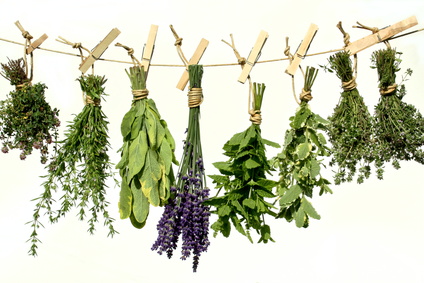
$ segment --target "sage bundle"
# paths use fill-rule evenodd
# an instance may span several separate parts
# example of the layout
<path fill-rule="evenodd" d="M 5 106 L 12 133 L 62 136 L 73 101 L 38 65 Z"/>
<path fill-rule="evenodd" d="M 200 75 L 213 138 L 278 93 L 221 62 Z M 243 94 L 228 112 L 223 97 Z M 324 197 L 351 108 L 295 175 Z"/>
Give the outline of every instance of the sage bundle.
<path fill-rule="evenodd" d="M 171 258 L 181 235 L 182 243 L 181 259 L 185 260 L 193 254 L 193 272 L 197 271 L 200 255 L 207 250 L 210 243 L 208 238 L 209 228 L 209 207 L 203 203 L 209 198 L 209 190 L 206 186 L 200 131 L 200 107 L 203 97 L 201 82 L 203 73 L 203 65 L 189 65 L 188 69 L 190 86 L 190 90 L 188 94 L 189 102 L 189 118 L 186 138 L 184 144 L 183 154 L 178 171 L 176 182 L 176 186 L 171 187 L 171 195 L 166 205 L 161 218 L 157 226 L 158 236 L 151 249 L 156 251 L 160 254 L 166 253 L 169 259 Z"/>
<path fill-rule="evenodd" d="M 121 131 L 124 143 L 121 149 L 121 161 L 115 166 L 119 170 L 122 179 L 119 204 L 120 218 L 124 219 L 129 218 L 133 226 L 140 229 L 145 225 L 149 212 L 150 204 L 154 206 L 163 206 L 167 201 L 170 195 L 170 189 L 175 181 L 171 162 L 178 164 L 174 156 L 175 143 L 166 123 L 161 117 L 153 100 L 147 98 L 148 92 L 146 88 L 146 74 L 143 66 L 134 66 L 126 70 L 131 82 L 132 91 L 134 98 L 130 109 L 125 115 L 121 124 Z"/>
<path fill-rule="evenodd" d="M 329 118 L 328 132 L 329 140 L 332 145 L 332 153 L 330 166 L 338 167 L 334 179 L 335 184 L 352 181 L 355 175 L 357 175 L 357 183 L 363 183 L 364 179 L 369 177 L 371 173 L 371 164 L 374 160 L 375 151 L 373 140 L 373 134 L 372 117 L 367 108 L 362 97 L 359 93 L 353 72 L 352 63 L 349 52 L 341 51 L 331 56 L 328 60 L 330 66 L 329 70 L 335 72 L 337 76 L 342 82 L 343 91 L 339 101 L 332 114 Z"/>
<path fill-rule="evenodd" d="M 240 233 L 248 238 L 251 243 L 254 243 L 249 230 L 254 229 L 260 236 L 259 242 L 263 242 L 274 241 L 271 236 L 271 230 L 269 225 L 265 221 L 265 215 L 276 216 L 272 202 L 272 199 L 276 197 L 272 191 L 277 182 L 267 179 L 266 174 L 270 174 L 272 169 L 266 157 L 265 151 L 265 145 L 273 146 L 279 148 L 278 144 L 262 138 L 260 125 L 261 123 L 261 107 L 265 88 L 265 84 L 258 84 L 254 83 L 252 88 L 253 98 L 253 111 L 250 111 L 252 124 L 244 131 L 236 134 L 228 141 L 224 144 L 224 154 L 230 158 L 227 162 L 216 162 L 212 164 L 219 170 L 222 175 L 209 175 L 218 190 L 217 195 L 209 199 L 206 203 L 216 209 L 211 212 L 218 215 L 218 219 L 213 223 L 211 227 L 214 231 L 214 236 L 220 233 L 226 237 L 229 237 L 232 225 Z M 224 194 L 221 196 L 218 195 L 223 188 Z"/>
<path fill-rule="evenodd" d="M 27 156 L 32 154 L 33 150 L 39 150 L 41 155 L 40 160 L 42 164 L 46 163 L 49 157 L 49 146 L 54 145 L 58 137 L 58 129 L 60 122 L 58 118 L 59 110 L 50 106 L 45 97 L 46 84 L 40 83 L 32 84 L 25 71 L 25 65 L 22 58 L 17 60 L 9 60 L 8 64 L 1 64 L 2 70 L 2 76 L 9 80 L 11 85 L 15 85 L 15 90 L 10 92 L 7 98 L 0 102 L 0 139 L 2 143 L 2 152 L 7 154 L 10 150 L 17 149 L 21 150 L 20 159 L 25 160 Z"/>
<path fill-rule="evenodd" d="M 424 145 L 424 120 L 419 110 L 412 105 L 401 101 L 406 94 L 404 82 L 412 74 L 412 70 L 408 68 L 399 85 L 396 84 L 396 73 L 400 71 L 401 53 L 391 48 L 386 49 L 378 50 L 373 53 L 371 58 L 372 62 L 372 68 L 377 69 L 381 97 L 375 107 L 374 119 L 376 140 L 379 154 L 376 159 L 376 163 L 382 165 L 386 162 L 391 162 L 394 168 L 399 169 L 401 160 L 413 160 L 424 165 L 424 154 L 422 146 Z M 381 169 L 378 178 L 383 179 L 383 169 Z"/>
<path fill-rule="evenodd" d="M 99 213 L 104 219 L 104 225 L 109 228 L 108 236 L 114 236 L 117 232 L 113 226 L 114 219 L 109 215 L 108 208 L 109 203 L 106 199 L 106 181 L 109 177 L 113 177 L 113 168 L 107 152 L 110 147 L 108 140 L 107 118 L 101 109 L 100 102 L 104 95 L 104 85 L 107 80 L 103 77 L 94 75 L 81 76 L 78 80 L 85 97 L 86 104 L 82 110 L 68 126 L 65 139 L 59 143 L 60 147 L 50 163 L 46 166 L 48 174 L 42 177 L 47 180 L 43 183 L 44 192 L 37 198 L 33 200 L 37 202 L 33 214 L 33 220 L 29 222 L 33 230 L 29 240 L 32 244 L 29 254 L 37 256 L 37 246 L 39 242 L 37 230 L 41 225 L 40 219 L 43 209 L 51 223 L 56 223 L 61 217 L 65 217 L 73 207 L 77 207 L 79 220 L 83 220 L 89 217 L 87 221 L 89 226 L 88 231 L 92 235 L 95 231 L 95 225 L 99 219 Z M 61 190 L 60 206 L 57 210 L 54 206 L 54 194 Z"/>
<path fill-rule="evenodd" d="M 312 67 L 307 67 L 305 74 L 304 88 L 300 97 L 301 103 L 294 116 L 290 117 L 290 129 L 286 131 L 282 152 L 272 159 L 273 165 L 279 172 L 280 178 L 277 185 L 277 193 L 279 200 L 280 209 L 276 217 L 279 218 L 285 218 L 289 223 L 294 219 L 297 227 L 308 227 L 309 223 L 309 218 L 320 219 L 320 215 L 316 211 L 308 199 L 313 197 L 314 188 L 319 186 L 320 190 L 319 194 L 328 193 L 333 193 L 327 185 L 331 183 L 321 175 L 321 170 L 324 165 L 322 159 L 330 155 L 330 151 L 326 144 L 326 140 L 322 132 L 326 131 L 329 122 L 311 111 L 310 105 L 308 103 L 312 98 L 310 91 L 316 77 L 318 70 Z"/>

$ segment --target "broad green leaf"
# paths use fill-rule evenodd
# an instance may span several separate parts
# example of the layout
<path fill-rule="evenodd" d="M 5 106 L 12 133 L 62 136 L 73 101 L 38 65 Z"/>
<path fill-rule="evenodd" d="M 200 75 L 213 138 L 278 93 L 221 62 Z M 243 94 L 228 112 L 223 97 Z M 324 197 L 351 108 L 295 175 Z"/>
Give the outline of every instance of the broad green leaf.
<path fill-rule="evenodd" d="M 165 130 L 165 136 L 170 146 L 171 150 L 175 150 L 175 141 L 172 135 L 167 126 L 167 124 L 165 120 L 160 120 L 161 125 L 162 125 Z"/>
<path fill-rule="evenodd" d="M 125 176 L 122 180 L 121 184 L 120 197 L 118 204 L 120 216 L 121 219 L 125 219 L 129 217 L 131 213 L 132 207 L 132 194 L 131 190 L 126 181 Z"/>
<path fill-rule="evenodd" d="M 301 206 L 296 213 L 295 218 L 296 226 L 300 228 L 304 226 L 305 220 L 305 216 L 306 218 L 304 211 L 304 210 Z"/>
<path fill-rule="evenodd" d="M 134 215 L 135 214 L 131 213 L 130 218 L 132 224 L 135 228 L 140 229 L 144 227 L 146 223 L 147 222 L 140 223 L 136 220 Z"/>
<path fill-rule="evenodd" d="M 293 132 L 291 131 L 286 131 L 285 139 L 284 144 L 284 148 L 286 147 L 292 142 L 293 138 Z"/>
<path fill-rule="evenodd" d="M 258 185 L 263 188 L 270 190 L 275 187 L 278 183 L 278 182 L 271 180 L 265 179 L 261 179 L 256 181 L 257 185 Z"/>
<path fill-rule="evenodd" d="M 312 159 L 311 162 L 310 172 L 311 178 L 314 178 L 319 175 L 320 171 L 320 166 L 317 160 L 316 159 Z"/>
<path fill-rule="evenodd" d="M 272 240 L 271 236 L 270 232 L 271 234 L 270 227 L 267 225 L 265 225 L 261 227 L 261 237 L 259 241 L 259 242 L 264 241 L 262 242 L 266 243 L 269 241 L 267 240 Z"/>
<path fill-rule="evenodd" d="M 236 215 L 231 215 L 230 218 L 233 224 L 237 231 L 243 235 L 247 236 L 246 235 L 245 230 L 243 228 L 241 224 L 239 219 L 238 219 Z"/>
<path fill-rule="evenodd" d="M 266 145 L 276 148 L 280 148 L 280 145 L 277 143 L 270 141 L 266 139 L 264 139 L 262 138 L 263 143 Z"/>
<path fill-rule="evenodd" d="M 307 129 L 307 132 L 310 139 L 313 143 L 321 149 L 323 145 L 319 140 L 319 139 L 315 131 L 310 129 Z"/>
<path fill-rule="evenodd" d="M 257 194 L 262 197 L 271 198 L 275 197 L 275 196 L 270 190 L 266 190 L 265 188 L 261 189 L 257 189 L 255 190 L 256 194 Z"/>
<path fill-rule="evenodd" d="M 256 205 L 256 203 L 253 199 L 247 198 L 249 199 L 244 199 L 242 203 L 243 205 L 248 207 L 252 209 L 254 209 Z"/>
<path fill-rule="evenodd" d="M 306 143 L 299 144 L 296 148 L 296 152 L 300 160 L 304 160 L 305 158 L 309 156 L 310 152 L 312 149 L 312 145 L 310 143 L 304 142 Z"/>
<path fill-rule="evenodd" d="M 290 189 L 286 190 L 284 194 L 281 198 L 280 200 L 280 204 L 290 203 L 297 199 L 300 195 L 302 192 L 302 190 L 300 186 L 296 184 L 296 185 L 291 186 Z"/>
<path fill-rule="evenodd" d="M 208 175 L 208 177 L 212 179 L 215 182 L 213 183 L 221 184 L 225 184 L 229 182 L 229 180 L 228 176 L 216 175 Z"/>
<path fill-rule="evenodd" d="M 244 216 L 247 220 L 249 217 L 249 216 L 243 208 L 239 201 L 238 200 L 234 200 L 230 202 L 232 203 L 231 204 L 235 207 L 236 207 L 240 214 Z"/>
<path fill-rule="evenodd" d="M 315 219 L 321 219 L 320 215 L 317 213 L 315 209 L 309 201 L 304 197 L 303 197 L 301 201 L 301 207 L 303 208 L 304 212 L 308 214 L 311 217 Z"/>
<path fill-rule="evenodd" d="M 245 134 L 245 132 L 240 132 L 242 133 L 238 133 L 233 136 L 227 143 L 230 145 L 239 145 L 243 139 L 243 138 Z"/>
<path fill-rule="evenodd" d="M 135 108 L 133 107 L 125 114 L 121 123 L 121 133 L 124 138 L 131 132 L 131 128 L 133 121 L 134 123 L 135 115 Z"/>
<path fill-rule="evenodd" d="M 329 121 L 323 118 L 317 114 L 315 114 L 315 117 L 314 117 L 317 122 L 325 126 L 329 125 L 330 123 Z"/>
<path fill-rule="evenodd" d="M 143 192 L 139 187 L 137 179 L 133 179 L 135 180 L 131 183 L 131 190 L 133 197 L 133 204 L 132 209 L 134 216 L 137 221 L 137 222 L 141 223 L 145 222 L 149 213 L 149 203 Z"/>
<path fill-rule="evenodd" d="M 245 134 L 240 144 L 239 150 L 243 149 L 245 147 L 250 144 L 252 138 L 256 136 L 256 131 L 254 126 L 256 125 L 252 124 L 245 132 Z"/>
<path fill-rule="evenodd" d="M 161 168 L 159 163 L 157 159 L 157 154 L 153 150 L 149 148 L 146 155 L 145 166 L 143 172 L 142 177 L 140 181 L 142 186 L 142 190 L 144 194 L 148 199 L 150 203 L 154 206 L 159 206 L 160 202 L 158 187 L 158 181 L 161 176 Z"/>
<path fill-rule="evenodd" d="M 146 111 L 146 113 L 145 118 L 146 116 L 145 122 L 145 126 L 147 130 L 147 133 L 148 139 L 150 143 L 150 147 L 154 149 L 157 148 L 157 125 L 156 120 L 154 116 L 154 114 L 149 111 Z"/>
<path fill-rule="evenodd" d="M 165 138 L 166 133 L 164 128 L 160 122 L 160 120 L 156 119 L 156 123 L 157 135 L 156 139 L 157 143 L 157 147 L 160 147 L 164 138 Z"/>
<path fill-rule="evenodd" d="M 148 106 L 152 109 L 150 110 L 153 110 L 158 119 L 160 119 L 160 115 L 155 103 L 153 99 L 147 99 Z"/>
<path fill-rule="evenodd" d="M 218 208 L 218 215 L 221 217 L 229 215 L 231 212 L 231 210 L 230 206 L 226 205 L 224 205 Z"/>
<path fill-rule="evenodd" d="M 318 134 L 318 139 L 321 144 L 324 145 L 327 143 L 325 138 L 323 134 L 321 133 Z"/>
<path fill-rule="evenodd" d="M 252 159 L 248 159 L 244 164 L 247 169 L 249 169 L 256 168 L 260 166 L 261 165 Z"/>
<path fill-rule="evenodd" d="M 148 147 L 146 137 L 146 133 L 143 131 L 141 131 L 136 139 L 134 139 L 129 147 L 129 161 L 128 166 L 129 170 L 128 175 L 128 180 L 131 180 L 134 176 L 140 172 L 145 164 L 146 155 Z"/>
<path fill-rule="evenodd" d="M 116 166 L 115 168 L 118 169 L 122 169 L 128 165 L 129 161 L 129 142 L 124 142 L 123 149 L 121 154 L 121 158 L 119 162 Z"/>
<path fill-rule="evenodd" d="M 135 139 L 138 135 L 141 130 L 142 132 L 142 123 L 144 119 L 144 117 L 143 116 L 139 116 L 137 117 L 136 117 L 132 125 L 131 130 L 131 139 Z"/>
<path fill-rule="evenodd" d="M 304 126 L 307 120 L 311 114 L 311 112 L 308 105 L 304 106 L 301 106 L 298 111 L 297 111 L 292 123 L 291 122 L 291 126 L 295 129 L 298 129 Z"/>
<path fill-rule="evenodd" d="M 166 174 L 169 174 L 170 169 L 171 169 L 173 154 L 171 149 L 167 140 L 164 140 L 161 145 L 160 147 L 160 151 L 159 153 L 161 157 L 164 162 L 165 166 L 165 170 Z"/>
<path fill-rule="evenodd" d="M 231 164 L 227 162 L 216 162 L 212 164 L 223 174 L 226 175 L 232 175 L 233 173 L 233 169 L 231 168 Z"/>

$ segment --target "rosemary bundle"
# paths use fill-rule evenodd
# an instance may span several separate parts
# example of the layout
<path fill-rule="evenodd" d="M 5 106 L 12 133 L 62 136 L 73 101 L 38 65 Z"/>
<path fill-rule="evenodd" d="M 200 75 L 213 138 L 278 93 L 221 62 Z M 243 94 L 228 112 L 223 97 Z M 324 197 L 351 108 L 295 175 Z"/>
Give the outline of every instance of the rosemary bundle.
<path fill-rule="evenodd" d="M 335 184 L 337 185 L 343 182 L 351 182 L 357 173 L 357 183 L 363 183 L 364 179 L 370 177 L 371 166 L 369 165 L 373 162 L 375 153 L 373 139 L 372 117 L 369 111 L 357 89 L 349 53 L 345 51 L 341 51 L 329 57 L 330 71 L 334 71 L 339 79 L 341 79 L 343 91 L 339 102 L 335 108 L 333 113 L 329 118 L 328 132 L 329 140 L 332 145 L 332 154 L 330 166 L 337 166 L 337 171 L 334 177 Z"/>
<path fill-rule="evenodd" d="M 166 253 L 169 259 L 173 256 L 173 252 L 177 247 L 178 241 L 181 235 L 182 243 L 182 253 L 180 259 L 185 260 L 193 254 L 193 272 L 197 271 L 199 260 L 201 253 L 206 252 L 210 243 L 208 239 L 209 225 L 209 207 L 203 203 L 209 198 L 209 190 L 206 186 L 206 182 L 204 172 L 204 167 L 200 133 L 200 105 L 203 96 L 201 88 L 201 83 L 203 72 L 203 65 L 189 65 L 188 71 L 190 84 L 189 99 L 189 117 L 186 140 L 185 139 L 183 154 L 176 180 L 176 187 L 171 187 L 171 195 L 160 220 L 157 226 L 158 235 L 157 239 L 153 245 L 151 250 L 157 250 L 158 254 Z"/>
<path fill-rule="evenodd" d="M 276 185 L 275 181 L 267 179 L 266 174 L 270 174 L 271 168 L 265 154 L 265 145 L 273 146 L 279 148 L 278 144 L 262 138 L 260 126 L 260 112 L 265 88 L 265 84 L 259 84 L 253 83 L 253 110 L 251 118 L 252 123 L 245 131 L 235 134 L 224 146 L 224 154 L 230 158 L 227 162 L 215 162 L 213 165 L 219 170 L 222 175 L 209 175 L 218 190 L 217 196 L 211 198 L 205 203 L 215 208 L 212 212 L 218 215 L 218 220 L 210 226 L 214 231 L 214 237 L 220 232 L 227 238 L 230 234 L 232 224 L 239 233 L 245 236 L 253 243 L 249 230 L 254 229 L 260 236 L 259 242 L 265 242 L 272 241 L 270 226 L 266 224 L 265 219 L 266 215 L 276 216 L 276 213 L 271 209 L 276 208 L 265 199 L 271 199 L 276 197 L 272 191 Z M 219 197 L 219 193 L 224 188 L 224 194 Z"/>
<path fill-rule="evenodd" d="M 8 64 L 1 64 L 3 72 L 2 76 L 9 80 L 11 85 L 14 85 L 16 89 L 10 92 L 7 98 L 0 102 L 0 139 L 2 143 L 2 152 L 7 153 L 13 149 L 21 150 L 20 159 L 25 160 L 28 155 L 32 154 L 33 150 L 39 150 L 41 155 L 41 163 L 46 164 L 49 154 L 49 145 L 55 142 L 59 136 L 57 128 L 61 125 L 58 116 L 59 110 L 51 107 L 45 99 L 45 90 L 47 87 L 44 83 L 39 83 L 32 85 L 26 74 L 23 59 L 9 60 Z"/>
<path fill-rule="evenodd" d="M 319 194 L 328 193 L 333 193 L 327 185 L 331 183 L 321 175 L 321 169 L 324 165 L 321 158 L 330 155 L 329 149 L 326 145 L 326 140 L 324 135 L 318 131 L 326 131 L 329 122 L 311 111 L 308 101 L 312 98 L 310 95 L 310 91 L 317 74 L 318 70 L 312 67 L 307 67 L 305 74 L 305 81 L 303 91 L 301 97 L 301 103 L 294 116 L 290 117 L 290 129 L 286 131 L 284 144 L 282 152 L 272 159 L 273 167 L 278 168 L 280 178 L 277 185 L 277 192 L 279 199 L 280 210 L 276 218 L 285 218 L 289 223 L 294 219 L 297 227 L 308 227 L 309 223 L 309 217 L 320 220 L 320 216 L 316 211 L 310 202 L 307 197 L 312 198 L 313 194 L 313 190 L 316 186 L 320 188 Z"/>
<path fill-rule="evenodd" d="M 134 98 L 131 108 L 125 115 L 122 121 L 121 128 L 124 143 L 121 149 L 121 159 L 116 168 L 120 170 L 122 179 L 119 206 L 120 215 L 121 219 L 129 218 L 134 227 L 139 228 L 144 227 L 149 213 L 149 206 L 163 206 L 166 202 L 170 195 L 170 187 L 175 183 L 172 162 L 178 164 L 174 156 L 175 143 L 166 123 L 161 117 L 153 100 L 146 97 L 148 93 L 146 86 L 146 74 L 143 66 L 135 66 L 126 71 L 131 81 Z"/>
<path fill-rule="evenodd" d="M 424 120 L 420 112 L 413 105 L 403 102 L 402 99 L 406 93 L 404 82 L 412 74 L 412 70 L 408 68 L 399 85 L 396 84 L 396 73 L 400 71 L 401 53 L 391 48 L 375 51 L 372 55 L 372 68 L 376 68 L 378 74 L 380 93 L 379 103 L 375 107 L 375 112 L 374 116 L 376 140 L 379 154 L 376 158 L 376 164 L 381 166 L 386 162 L 391 162 L 395 169 L 400 169 L 399 161 L 404 160 L 413 160 L 424 165 L 424 153 L 422 147 L 424 144 Z M 378 176 L 381 180 L 383 177 L 383 169 L 381 169 Z"/>
<path fill-rule="evenodd" d="M 40 219 L 43 209 L 48 216 L 51 223 L 55 223 L 69 212 L 72 207 L 78 207 L 78 220 L 84 220 L 89 212 L 91 216 L 88 220 L 88 233 L 93 234 L 95 230 L 95 225 L 98 221 L 99 213 L 103 216 L 105 226 L 109 228 L 108 236 L 113 236 L 116 232 L 113 226 L 114 219 L 109 214 L 107 210 L 109 203 L 106 199 L 106 181 L 108 177 L 113 177 L 112 165 L 107 152 L 110 146 L 107 131 L 107 118 L 100 107 L 100 101 L 104 94 L 104 85 L 107 80 L 104 77 L 93 75 L 79 77 L 80 86 L 86 97 L 86 104 L 83 109 L 68 126 L 65 140 L 60 142 L 60 147 L 47 168 L 48 174 L 42 177 L 47 180 L 43 183 L 44 191 L 38 198 L 34 199 L 37 203 L 34 210 L 33 220 L 28 223 L 34 228 L 29 240 L 32 244 L 30 251 L 30 255 L 36 255 L 37 245 L 40 241 L 36 230 L 42 226 Z M 53 206 L 54 198 L 53 194 L 61 188 L 62 192 L 60 207 L 56 211 Z"/>

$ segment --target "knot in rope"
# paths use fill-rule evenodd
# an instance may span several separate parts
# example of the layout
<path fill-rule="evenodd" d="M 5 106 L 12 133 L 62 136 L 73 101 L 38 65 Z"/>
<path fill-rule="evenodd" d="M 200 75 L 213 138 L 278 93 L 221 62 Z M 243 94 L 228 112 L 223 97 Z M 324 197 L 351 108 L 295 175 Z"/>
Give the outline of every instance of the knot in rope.
<path fill-rule="evenodd" d="M 147 98 L 147 97 L 149 93 L 150 92 L 146 89 L 141 89 L 143 90 L 132 90 L 133 97 L 133 101 L 141 100 L 142 99 Z"/>
<path fill-rule="evenodd" d="M 391 85 L 386 88 L 380 88 L 380 93 L 382 96 L 386 96 L 391 94 L 394 93 L 397 88 L 397 84 L 392 84 L 394 85 Z"/>
<path fill-rule="evenodd" d="M 22 34 L 22 36 L 26 39 L 30 40 L 33 39 L 33 36 L 30 35 L 28 31 L 23 31 Z"/>
<path fill-rule="evenodd" d="M 255 110 L 251 109 L 253 110 L 249 110 L 250 117 L 249 121 L 250 120 L 253 124 L 260 125 L 262 120 L 261 114 L 261 111 L 259 110 Z"/>
<path fill-rule="evenodd" d="M 99 106 L 100 104 L 100 99 L 95 98 L 94 100 L 91 96 L 87 95 L 85 95 L 85 104 L 88 105 L 86 104 L 91 104 L 95 106 Z"/>
<path fill-rule="evenodd" d="M 177 38 L 176 39 L 176 40 L 174 44 L 174 46 L 181 46 L 182 45 L 182 41 L 183 39 L 179 37 Z"/>
<path fill-rule="evenodd" d="M 76 48 L 75 49 L 83 47 L 82 46 L 82 44 L 80 43 L 73 43 L 72 46 L 72 48 Z"/>
<path fill-rule="evenodd" d="M 191 88 L 188 93 L 188 104 L 189 108 L 192 108 L 200 106 L 200 105 L 203 101 L 203 95 L 202 88 Z"/>
<path fill-rule="evenodd" d="M 238 60 L 238 64 L 242 65 L 242 66 L 246 64 L 247 61 L 246 58 L 242 57 L 239 57 Z"/>
<path fill-rule="evenodd" d="M 287 45 L 284 51 L 284 55 L 288 57 L 290 61 L 293 59 L 293 56 L 290 52 L 290 46 Z"/>
<path fill-rule="evenodd" d="M 309 91 L 305 91 L 302 87 L 302 92 L 299 97 L 301 101 L 309 102 L 313 97 L 312 97 L 310 89 Z"/>
<path fill-rule="evenodd" d="M 357 86 L 356 82 L 355 77 L 352 77 L 352 79 L 346 82 L 342 82 L 342 87 L 344 91 L 350 91 L 356 88 Z"/>

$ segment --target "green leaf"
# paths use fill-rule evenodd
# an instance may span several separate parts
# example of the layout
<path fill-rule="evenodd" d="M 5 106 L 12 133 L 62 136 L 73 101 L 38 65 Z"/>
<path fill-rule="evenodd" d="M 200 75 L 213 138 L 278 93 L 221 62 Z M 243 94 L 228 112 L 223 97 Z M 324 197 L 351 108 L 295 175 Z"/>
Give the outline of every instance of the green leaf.
<path fill-rule="evenodd" d="M 208 177 L 212 179 L 214 183 L 221 184 L 225 184 L 229 182 L 229 180 L 228 176 L 216 175 L 208 175 Z"/>
<path fill-rule="evenodd" d="M 276 148 L 280 148 L 280 145 L 277 143 L 270 141 L 266 139 L 264 139 L 262 138 L 263 143 L 266 145 Z"/>
<path fill-rule="evenodd" d="M 236 215 L 231 215 L 231 217 L 230 218 L 233 224 L 237 231 L 243 235 L 247 236 L 246 235 L 245 230 L 243 228 L 240 221 L 237 217 Z"/>
<path fill-rule="evenodd" d="M 120 197 L 118 204 L 120 216 L 121 219 L 125 219 L 129 217 L 131 213 L 132 207 L 132 195 L 130 187 L 128 185 L 125 176 L 122 180 L 121 184 Z"/>
<path fill-rule="evenodd" d="M 285 191 L 284 195 L 282 196 L 280 200 L 280 204 L 284 204 L 293 202 L 295 200 L 299 197 L 302 192 L 302 190 L 300 186 L 296 184 L 296 185 L 291 186 L 291 188 Z"/>
<path fill-rule="evenodd" d="M 245 132 L 240 132 L 242 133 L 238 133 L 233 136 L 227 143 L 230 145 L 239 145 L 243 139 L 243 138 L 245 134 Z"/>
<path fill-rule="evenodd" d="M 125 114 L 121 123 L 121 133 L 124 138 L 131 132 L 131 127 L 134 121 L 135 117 L 135 108 L 133 107 Z"/>
<path fill-rule="evenodd" d="M 262 178 L 256 181 L 257 185 L 263 188 L 269 190 L 271 190 L 279 183 L 275 181 Z"/>
<path fill-rule="evenodd" d="M 142 129 L 142 123 L 144 119 L 143 115 L 138 117 L 136 117 L 132 125 L 131 130 L 131 139 L 135 139 L 138 135 L 139 133 Z"/>
<path fill-rule="evenodd" d="M 242 203 L 243 205 L 248 207 L 252 209 L 254 209 L 256 205 L 256 203 L 253 199 L 247 198 L 249 199 L 244 199 Z"/>
<path fill-rule="evenodd" d="M 271 191 L 264 189 L 255 189 L 255 193 L 258 195 L 262 197 L 271 198 L 275 197 L 275 196 Z"/>
<path fill-rule="evenodd" d="M 260 166 L 261 165 L 252 159 L 248 159 L 244 164 L 247 169 L 251 169 L 256 168 Z"/>
<path fill-rule="evenodd" d="M 314 178 L 319 175 L 320 171 L 320 166 L 317 160 L 316 159 L 312 159 L 311 161 L 310 174 L 311 178 Z"/>
<path fill-rule="evenodd" d="M 299 144 L 296 148 L 296 152 L 300 160 L 304 160 L 305 158 L 309 156 L 310 152 L 312 149 L 312 145 L 310 143 L 304 142 L 306 143 Z"/>
<path fill-rule="evenodd" d="M 311 217 L 315 219 L 321 219 L 320 215 L 317 213 L 315 209 L 309 201 L 304 197 L 303 197 L 301 201 L 301 207 L 303 208 L 304 212 L 308 214 Z"/>
<path fill-rule="evenodd" d="M 296 211 L 295 218 L 296 226 L 300 228 L 304 226 L 305 220 L 305 216 L 306 218 L 303 207 L 300 207 L 297 212 Z"/>
<path fill-rule="evenodd" d="M 226 175 L 231 175 L 233 174 L 233 170 L 230 163 L 226 162 L 216 162 L 212 164 L 223 174 Z"/>
<path fill-rule="evenodd" d="M 226 205 L 224 205 L 218 208 L 218 215 L 221 217 L 229 215 L 231 212 L 231 210 L 230 206 Z"/>
<path fill-rule="evenodd" d="M 298 111 L 297 111 L 293 121 L 291 124 L 291 125 L 294 129 L 298 129 L 304 126 L 305 125 L 307 120 L 312 113 L 311 112 L 311 111 L 306 103 L 306 106 L 301 106 Z"/>
<path fill-rule="evenodd" d="M 286 131 L 285 139 L 284 144 L 284 148 L 285 148 L 292 142 L 293 138 L 293 132 L 291 131 Z"/>
<path fill-rule="evenodd" d="M 128 169 L 129 167 L 128 176 L 128 180 L 131 180 L 134 176 L 140 172 L 145 164 L 146 155 L 148 148 L 145 131 L 141 131 L 136 139 L 134 139 L 129 147 L 129 158 Z"/>
<path fill-rule="evenodd" d="M 124 142 L 123 148 L 120 161 L 119 162 L 116 166 L 115 168 L 118 169 L 122 169 L 124 168 L 128 165 L 129 161 L 129 142 Z"/>
<path fill-rule="evenodd" d="M 150 143 L 150 147 L 154 149 L 156 148 L 157 144 L 157 125 L 156 120 L 153 114 L 149 111 L 147 111 L 145 117 L 146 115 L 146 119 L 145 125 L 147 129 L 147 133 L 148 139 Z"/>
<path fill-rule="evenodd" d="M 164 128 L 160 122 L 160 120 L 156 119 L 156 123 L 157 135 L 156 139 L 157 141 L 157 147 L 160 147 L 165 137 L 166 133 Z"/>
<path fill-rule="evenodd" d="M 135 178 L 131 184 L 131 190 L 133 197 L 133 202 L 132 209 L 134 216 L 137 221 L 137 222 L 141 223 L 145 222 L 149 213 L 149 203 L 142 190 L 138 180 L 136 179 Z"/>
<path fill-rule="evenodd" d="M 160 206 L 160 201 L 158 187 L 158 181 L 161 176 L 161 168 L 159 164 L 157 159 L 157 155 L 152 149 L 148 149 L 146 156 L 145 166 L 143 172 L 142 177 L 140 181 L 142 186 L 142 190 L 144 194 L 148 199 L 150 203 L 154 206 Z"/>
<path fill-rule="evenodd" d="M 143 116 L 145 112 L 146 108 L 146 103 L 145 99 L 141 99 L 143 100 L 137 100 L 135 103 L 136 108 L 137 110 L 135 116 L 138 117 Z"/>
<path fill-rule="evenodd" d="M 240 143 L 239 150 L 243 149 L 245 147 L 250 144 L 251 139 L 255 137 L 256 135 L 255 125 L 253 124 L 245 131 L 245 135 Z"/>
<path fill-rule="evenodd" d="M 165 138 L 162 143 L 160 147 L 160 151 L 159 153 L 163 161 L 164 161 L 165 169 L 166 174 L 169 174 L 171 167 L 172 163 L 173 155 L 171 148 L 167 140 Z"/>

